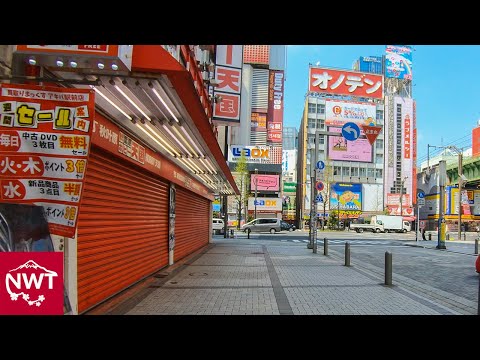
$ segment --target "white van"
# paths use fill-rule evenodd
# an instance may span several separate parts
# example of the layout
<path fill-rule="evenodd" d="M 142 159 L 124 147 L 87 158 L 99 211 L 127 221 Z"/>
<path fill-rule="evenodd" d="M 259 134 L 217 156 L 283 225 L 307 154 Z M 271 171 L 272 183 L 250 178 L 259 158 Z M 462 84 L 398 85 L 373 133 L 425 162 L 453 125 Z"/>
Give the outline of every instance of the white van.
<path fill-rule="evenodd" d="M 213 234 L 223 234 L 224 232 L 224 221 L 223 219 L 213 218 L 212 221 L 212 228 Z"/>

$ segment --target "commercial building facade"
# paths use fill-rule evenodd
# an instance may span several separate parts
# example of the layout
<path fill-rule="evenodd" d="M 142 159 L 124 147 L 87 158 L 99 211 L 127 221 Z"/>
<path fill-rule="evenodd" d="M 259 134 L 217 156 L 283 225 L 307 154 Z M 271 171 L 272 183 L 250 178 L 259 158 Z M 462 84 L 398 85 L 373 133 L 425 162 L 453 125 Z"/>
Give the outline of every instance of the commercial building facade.
<path fill-rule="evenodd" d="M 48 208 L 35 200 L 32 204 L 44 207 L 55 251 L 64 251 L 66 295 L 73 314 L 84 313 L 148 276 L 172 264 L 208 244 L 212 235 L 212 202 L 216 195 L 231 195 L 239 192 L 217 140 L 215 126 L 212 121 L 214 106 L 208 93 L 208 86 L 215 75 L 209 76 L 208 64 L 214 72 L 217 49 L 214 45 L 193 46 L 189 45 L 17 45 L 13 53 L 12 74 L 30 83 L 17 86 L 28 91 L 15 91 L 17 104 L 25 95 L 26 102 L 31 94 L 49 97 L 58 106 L 51 137 L 56 138 L 63 130 L 57 127 L 74 121 L 88 125 L 81 144 L 78 136 L 72 146 L 83 146 L 85 158 L 82 162 L 82 183 L 77 182 L 77 205 L 68 207 L 71 220 L 68 224 L 73 231 L 71 236 L 61 236 L 55 231 L 49 217 L 53 206 L 63 206 L 59 201 L 48 204 Z M 77 98 L 80 91 L 94 101 L 94 107 L 88 109 L 88 119 L 79 114 L 87 109 L 65 107 L 66 111 L 74 111 L 76 117 L 59 118 L 61 107 Z M 8 135 L 12 125 L 2 121 L 0 132 Z M 30 134 L 37 134 L 43 124 L 25 129 Z M 60 174 L 68 177 L 68 168 L 61 167 Z M 57 93 L 71 91 L 57 101 Z M 48 160 L 49 152 L 46 147 L 42 153 Z M 1 96 L 8 99 L 8 91 L 3 91 Z M 5 201 L 15 203 L 13 196 Z M 38 105 L 28 105 L 39 111 Z"/>

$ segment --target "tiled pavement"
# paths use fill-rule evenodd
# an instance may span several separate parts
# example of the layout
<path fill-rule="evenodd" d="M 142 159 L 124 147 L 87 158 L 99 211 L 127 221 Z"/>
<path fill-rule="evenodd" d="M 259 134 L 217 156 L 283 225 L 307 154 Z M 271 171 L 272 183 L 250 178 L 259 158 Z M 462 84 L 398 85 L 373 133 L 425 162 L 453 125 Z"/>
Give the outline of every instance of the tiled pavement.
<path fill-rule="evenodd" d="M 296 315 L 318 314 L 335 315 L 400 315 L 404 314 L 417 315 L 461 314 L 455 306 L 449 306 L 444 302 L 437 302 L 430 297 L 420 295 L 399 283 L 389 286 L 384 286 L 382 274 L 362 270 L 359 266 L 345 267 L 341 258 L 335 255 L 325 256 L 320 251 L 316 254 L 302 246 L 277 242 L 258 241 L 254 244 L 246 244 L 234 239 L 218 240 L 201 254 L 194 256 L 177 272 L 171 274 L 166 278 L 151 282 L 143 296 L 138 296 L 136 301 L 128 301 L 115 307 L 109 314 L 149 315 L 211 314 L 232 315 L 273 315 L 277 314 Z"/>

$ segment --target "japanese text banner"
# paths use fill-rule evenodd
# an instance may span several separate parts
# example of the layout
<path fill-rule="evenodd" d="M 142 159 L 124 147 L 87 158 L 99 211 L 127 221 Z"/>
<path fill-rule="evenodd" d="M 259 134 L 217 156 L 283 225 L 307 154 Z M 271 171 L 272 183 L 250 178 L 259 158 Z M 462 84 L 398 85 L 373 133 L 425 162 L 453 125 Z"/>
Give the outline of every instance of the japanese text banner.
<path fill-rule="evenodd" d="M 84 175 L 86 171 L 94 114 L 94 91 L 89 89 L 59 88 L 33 85 L 13 84 L 0 84 L 0 197 L 2 202 L 31 204 L 43 207 L 52 234 L 74 238 L 83 187 Z"/>
<path fill-rule="evenodd" d="M 323 68 L 314 68 L 310 68 L 309 81 L 309 91 L 311 92 L 337 94 L 338 95 L 349 95 L 353 96 L 383 99 L 383 76 L 381 75 L 342 70 L 338 70 Z"/>

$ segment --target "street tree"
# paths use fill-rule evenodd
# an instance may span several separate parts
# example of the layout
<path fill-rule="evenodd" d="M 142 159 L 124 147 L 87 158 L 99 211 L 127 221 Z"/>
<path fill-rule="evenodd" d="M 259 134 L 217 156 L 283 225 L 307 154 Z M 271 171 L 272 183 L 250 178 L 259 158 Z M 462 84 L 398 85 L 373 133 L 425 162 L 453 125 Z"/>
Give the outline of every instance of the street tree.
<path fill-rule="evenodd" d="M 245 219 L 247 219 L 248 193 L 248 185 L 250 178 L 248 170 L 247 161 L 244 150 L 242 150 L 240 157 L 236 163 L 233 175 L 238 188 L 239 188 L 240 194 L 235 196 L 237 203 L 237 210 L 238 218 L 237 229 L 240 229 L 241 216 L 242 210 L 242 206 L 245 210 Z"/>

